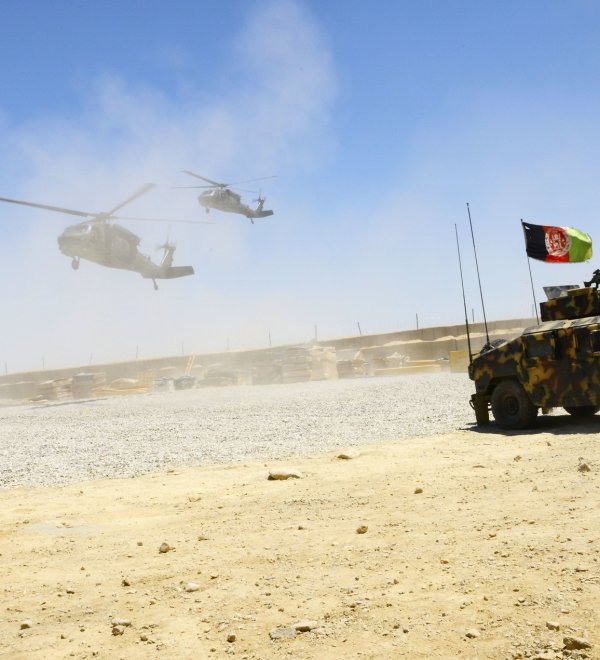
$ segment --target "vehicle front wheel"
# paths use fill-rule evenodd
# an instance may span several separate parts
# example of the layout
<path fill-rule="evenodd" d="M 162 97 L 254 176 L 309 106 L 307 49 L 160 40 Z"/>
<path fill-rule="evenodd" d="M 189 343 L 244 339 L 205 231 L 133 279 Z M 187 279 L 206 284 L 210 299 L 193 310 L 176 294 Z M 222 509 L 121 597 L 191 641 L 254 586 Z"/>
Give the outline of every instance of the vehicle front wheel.
<path fill-rule="evenodd" d="M 565 406 L 565 410 L 572 416 L 579 418 L 589 417 L 594 415 L 600 410 L 600 406 L 588 405 L 582 406 Z"/>
<path fill-rule="evenodd" d="M 527 394 L 519 382 L 514 380 L 507 380 L 501 382 L 495 389 L 491 398 L 491 406 L 494 417 L 499 427 L 505 429 L 524 429 L 534 426 L 538 412 L 538 408 L 532 404 Z"/>

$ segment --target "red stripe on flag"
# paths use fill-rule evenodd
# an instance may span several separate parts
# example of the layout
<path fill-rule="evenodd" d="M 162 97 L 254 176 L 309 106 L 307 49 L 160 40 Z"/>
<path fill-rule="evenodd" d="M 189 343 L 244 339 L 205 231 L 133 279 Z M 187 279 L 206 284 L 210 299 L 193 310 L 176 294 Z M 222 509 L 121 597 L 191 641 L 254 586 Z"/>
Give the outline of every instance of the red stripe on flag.
<path fill-rule="evenodd" d="M 547 253 L 546 261 L 556 263 L 569 262 L 569 258 L 570 240 L 566 232 L 562 227 L 552 226 L 543 226 Z"/>

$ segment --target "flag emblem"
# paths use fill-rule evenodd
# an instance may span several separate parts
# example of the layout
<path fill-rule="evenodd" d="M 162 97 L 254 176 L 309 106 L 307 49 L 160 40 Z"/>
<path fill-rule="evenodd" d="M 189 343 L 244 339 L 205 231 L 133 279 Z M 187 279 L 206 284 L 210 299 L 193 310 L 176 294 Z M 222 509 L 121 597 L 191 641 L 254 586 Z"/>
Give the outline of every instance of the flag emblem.
<path fill-rule="evenodd" d="M 521 221 L 524 234 L 527 255 L 531 258 L 548 262 L 561 263 L 588 261 L 592 256 L 592 239 L 588 234 L 572 227 L 568 227 L 537 225 Z"/>
<path fill-rule="evenodd" d="M 549 256 L 553 257 L 562 258 L 569 253 L 571 246 L 571 241 L 567 232 L 561 227 L 548 227 L 545 236 L 545 244 Z"/>

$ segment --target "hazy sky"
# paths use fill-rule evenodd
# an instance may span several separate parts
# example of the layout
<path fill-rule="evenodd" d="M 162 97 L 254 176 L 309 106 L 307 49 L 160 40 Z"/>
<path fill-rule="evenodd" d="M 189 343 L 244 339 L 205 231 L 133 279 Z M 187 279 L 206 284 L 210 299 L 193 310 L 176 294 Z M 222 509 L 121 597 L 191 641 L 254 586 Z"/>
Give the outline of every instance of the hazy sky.
<path fill-rule="evenodd" d="M 598 238 L 600 151 L 600 3 L 581 0 L 506 0 L 497 3 L 478 0 L 382 0 L 369 3 L 350 0 L 127 0 L 2 0 L 0 56 L 0 195 L 94 212 L 112 208 L 148 180 L 160 186 L 126 208 L 128 215 L 217 221 L 212 226 L 129 222 L 126 226 L 142 238 L 141 251 L 160 260 L 156 247 L 168 236 L 177 243 L 175 265 L 194 265 L 195 276 L 159 283 L 159 291 L 137 274 L 83 262 L 77 272 L 59 251 L 56 238 L 76 217 L 6 204 L 0 204 L 2 322 L 0 326 L 0 366 L 15 371 L 139 357 L 268 346 L 310 340 L 317 326 L 319 339 L 362 333 L 388 332 L 420 326 L 462 323 L 464 316 L 455 235 L 458 226 L 469 313 L 482 318 L 466 203 L 470 204 L 488 320 L 532 315 L 532 295 L 520 221 L 575 226 Z M 275 175 L 260 186 L 274 215 L 252 225 L 246 218 L 213 211 L 208 217 L 196 201 L 198 191 L 173 188 L 194 183 L 183 168 L 226 182 Z M 584 264 L 530 263 L 538 302 L 545 284 L 582 283 L 600 263 L 594 260 Z"/>

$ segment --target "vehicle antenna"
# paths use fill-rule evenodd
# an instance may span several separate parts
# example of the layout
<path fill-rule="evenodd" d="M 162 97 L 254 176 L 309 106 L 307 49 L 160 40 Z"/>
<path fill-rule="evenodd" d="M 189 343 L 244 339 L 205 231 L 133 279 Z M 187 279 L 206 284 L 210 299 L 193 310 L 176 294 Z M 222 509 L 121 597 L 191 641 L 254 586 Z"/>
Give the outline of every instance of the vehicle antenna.
<path fill-rule="evenodd" d="M 459 242 L 458 238 L 457 227 L 455 222 L 455 230 L 458 256 L 462 293 L 465 316 L 465 320 L 467 339 L 469 358 L 469 365 L 472 361 L 472 354 L 470 338 L 469 326 L 467 310 L 465 294 L 463 275 Z"/>
<path fill-rule="evenodd" d="M 472 223 L 470 209 L 468 201 L 467 203 L 467 207 L 470 227 L 473 244 L 474 253 L 477 272 L 483 315 L 485 329 L 486 335 L 486 342 L 489 346 L 490 343 L 487 322 L 482 291 L 480 276 L 477 257 Z"/>
<path fill-rule="evenodd" d="M 536 314 L 536 319 L 538 326 L 540 322 L 538 314 L 538 307 L 536 299 L 530 264 L 530 259 L 527 254 L 527 260 L 529 271 L 531 286 L 535 312 Z M 525 229 L 523 220 L 521 218 L 521 222 L 524 233 L 525 233 Z M 526 240 L 526 235 L 525 238 Z"/>

